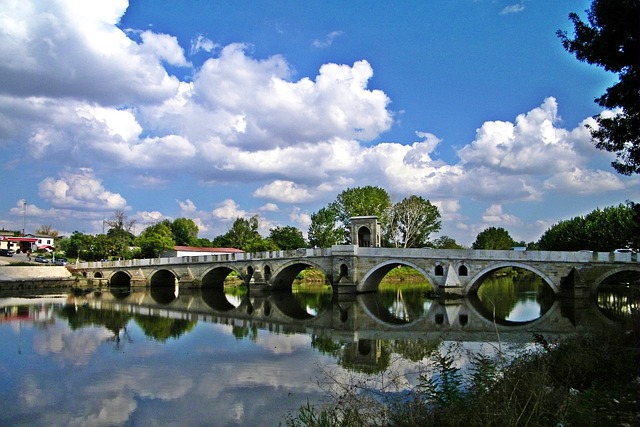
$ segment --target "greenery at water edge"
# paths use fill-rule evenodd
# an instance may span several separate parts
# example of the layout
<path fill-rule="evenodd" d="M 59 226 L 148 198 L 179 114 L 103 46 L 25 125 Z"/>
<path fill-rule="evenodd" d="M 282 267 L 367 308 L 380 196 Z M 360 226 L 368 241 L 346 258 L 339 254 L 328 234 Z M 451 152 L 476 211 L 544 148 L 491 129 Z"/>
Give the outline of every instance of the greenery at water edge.
<path fill-rule="evenodd" d="M 406 393 L 375 393 L 356 382 L 341 385 L 331 404 L 316 407 L 308 403 L 285 417 L 284 425 L 297 427 L 346 426 L 417 426 L 426 425 L 459 426 L 605 426 L 638 425 L 640 418 L 638 407 L 638 396 L 640 384 L 640 368 L 638 319 L 634 318 L 631 323 L 615 331 L 603 330 L 594 334 L 576 336 L 557 343 L 548 342 L 543 335 L 534 335 L 536 344 L 509 361 L 499 355 L 493 358 L 480 354 L 472 355 L 470 375 L 464 376 L 455 363 L 460 347 L 452 346 L 445 352 L 433 351 L 427 360 L 418 385 Z M 337 378 L 331 378 L 329 382 L 338 382 Z"/>

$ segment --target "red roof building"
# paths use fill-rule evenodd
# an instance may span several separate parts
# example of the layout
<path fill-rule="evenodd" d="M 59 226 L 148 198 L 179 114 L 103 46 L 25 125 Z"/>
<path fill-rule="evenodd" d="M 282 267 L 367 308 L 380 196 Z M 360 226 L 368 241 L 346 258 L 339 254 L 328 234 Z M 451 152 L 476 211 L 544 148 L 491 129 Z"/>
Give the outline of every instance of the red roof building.
<path fill-rule="evenodd" d="M 232 248 L 218 248 L 202 247 L 180 246 L 176 246 L 172 249 L 168 249 L 162 252 L 160 256 L 163 257 L 176 257 L 191 256 L 214 255 L 227 254 L 244 253 L 244 251 L 240 249 Z"/>

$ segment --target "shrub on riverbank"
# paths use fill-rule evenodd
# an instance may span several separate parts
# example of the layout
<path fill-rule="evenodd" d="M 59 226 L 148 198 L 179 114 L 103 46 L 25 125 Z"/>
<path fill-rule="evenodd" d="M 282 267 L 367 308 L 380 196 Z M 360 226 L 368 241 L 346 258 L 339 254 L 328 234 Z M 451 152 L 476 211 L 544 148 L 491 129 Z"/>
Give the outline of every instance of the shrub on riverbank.
<path fill-rule="evenodd" d="M 455 366 L 453 354 L 436 352 L 431 356 L 428 364 L 432 368 L 421 375 L 419 385 L 401 397 L 380 397 L 374 417 L 370 413 L 372 407 L 369 393 L 357 387 L 343 387 L 350 391 L 331 406 L 318 409 L 308 405 L 286 421 L 288 426 L 375 426 L 379 425 L 406 426 L 430 425 L 451 426 L 591 426 L 629 426 L 640 425 L 638 398 L 640 383 L 639 333 L 637 319 L 631 326 L 620 331 L 605 330 L 593 335 L 577 336 L 558 343 L 549 343 L 543 336 L 535 335 L 535 348 L 515 357 L 510 363 L 480 355 L 475 356 L 470 374 L 466 380 Z"/>

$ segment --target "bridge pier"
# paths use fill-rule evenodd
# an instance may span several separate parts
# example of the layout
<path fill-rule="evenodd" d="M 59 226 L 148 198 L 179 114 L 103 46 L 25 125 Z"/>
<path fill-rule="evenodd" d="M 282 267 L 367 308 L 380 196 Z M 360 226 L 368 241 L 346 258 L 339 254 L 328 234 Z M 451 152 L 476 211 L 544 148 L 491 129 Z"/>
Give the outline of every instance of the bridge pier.
<path fill-rule="evenodd" d="M 560 292 L 558 296 L 563 297 L 576 299 L 582 299 L 590 297 L 591 291 L 584 276 L 581 271 L 575 268 L 572 268 L 568 275 L 560 279 Z"/>
<path fill-rule="evenodd" d="M 454 267 L 450 263 L 447 268 L 446 276 L 443 284 L 438 286 L 437 291 L 439 293 L 443 293 L 452 295 L 463 296 L 464 294 L 463 290 L 463 286 L 457 273 Z"/>

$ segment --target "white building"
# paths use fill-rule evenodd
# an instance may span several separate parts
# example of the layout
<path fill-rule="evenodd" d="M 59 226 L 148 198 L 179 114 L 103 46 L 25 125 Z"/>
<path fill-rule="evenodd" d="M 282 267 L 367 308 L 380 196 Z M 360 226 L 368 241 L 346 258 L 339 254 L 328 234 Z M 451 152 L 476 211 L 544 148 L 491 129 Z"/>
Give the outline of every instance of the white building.
<path fill-rule="evenodd" d="M 176 246 L 172 249 L 167 249 L 161 252 L 160 255 L 162 257 L 174 257 L 195 256 L 212 255 L 227 254 L 244 253 L 244 251 L 239 249 L 233 248 L 216 248 L 202 247 L 180 246 Z"/>

